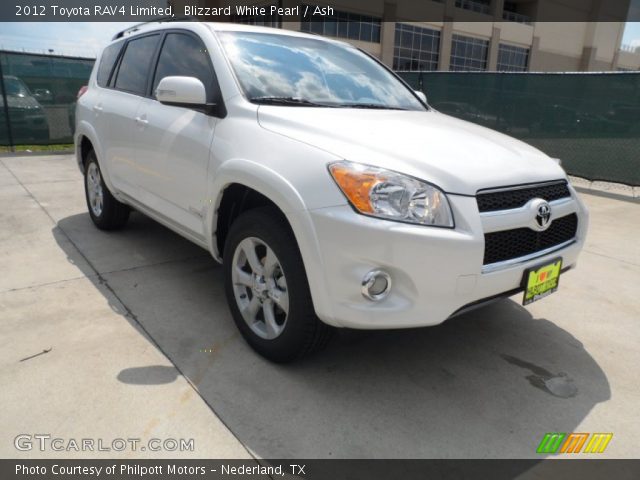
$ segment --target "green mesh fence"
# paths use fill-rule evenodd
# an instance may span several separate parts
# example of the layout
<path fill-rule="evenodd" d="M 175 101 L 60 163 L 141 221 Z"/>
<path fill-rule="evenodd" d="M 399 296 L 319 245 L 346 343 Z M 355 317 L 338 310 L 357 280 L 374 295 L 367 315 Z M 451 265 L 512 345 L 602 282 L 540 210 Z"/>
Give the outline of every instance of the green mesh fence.
<path fill-rule="evenodd" d="M 640 186 L 640 72 L 548 74 L 522 73 L 450 72 L 411 72 L 400 74 L 411 85 L 425 92 L 431 105 L 442 112 L 498 130 L 525 141 L 554 157 L 560 158 L 569 173 L 590 179 L 611 181 Z M 13 145 L 71 143 L 73 138 L 75 102 L 78 89 L 87 83 L 94 61 L 90 59 L 73 58 L 0 51 L 1 81 L 0 94 L 0 145 Z"/>
<path fill-rule="evenodd" d="M 0 105 L 0 146 L 17 145 L 72 143 L 73 139 L 75 104 L 77 94 L 80 87 L 87 84 L 94 61 L 90 59 L 74 58 L 11 52 L 0 52 L 0 66 L 2 71 L 0 87 Z M 7 109 L 9 116 L 7 120 Z"/>
<path fill-rule="evenodd" d="M 594 180 L 603 180 L 638 186 L 640 182 L 640 72 L 584 73 L 561 74 L 460 72 L 400 73 L 404 79 L 415 88 L 423 90 L 432 106 L 441 112 L 497 130 L 520 139 L 561 160 L 565 169 L 571 174 Z"/>

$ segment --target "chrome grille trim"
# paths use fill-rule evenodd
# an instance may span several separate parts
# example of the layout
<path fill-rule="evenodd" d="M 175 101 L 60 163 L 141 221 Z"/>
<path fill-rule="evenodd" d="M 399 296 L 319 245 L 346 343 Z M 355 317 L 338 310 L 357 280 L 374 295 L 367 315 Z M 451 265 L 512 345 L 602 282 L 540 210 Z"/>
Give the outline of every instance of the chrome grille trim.
<path fill-rule="evenodd" d="M 477 191 L 476 194 L 477 195 L 488 193 L 495 193 L 505 191 L 517 190 L 550 186 L 551 185 L 561 184 L 565 184 L 568 182 L 562 179 L 560 180 L 555 180 L 543 182 L 536 183 L 522 184 L 510 186 L 499 187 L 482 189 Z"/>

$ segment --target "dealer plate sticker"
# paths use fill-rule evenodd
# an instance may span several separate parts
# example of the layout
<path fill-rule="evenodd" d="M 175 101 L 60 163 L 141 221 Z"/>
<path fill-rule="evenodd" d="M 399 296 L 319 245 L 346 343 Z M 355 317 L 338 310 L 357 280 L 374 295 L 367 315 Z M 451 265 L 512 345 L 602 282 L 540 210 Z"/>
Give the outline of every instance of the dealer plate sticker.
<path fill-rule="evenodd" d="M 558 289 L 560 274 L 562 266 L 562 259 L 558 258 L 547 264 L 525 271 L 524 276 L 526 283 L 523 301 L 523 305 L 527 305 L 533 302 L 541 299 L 553 293 Z"/>

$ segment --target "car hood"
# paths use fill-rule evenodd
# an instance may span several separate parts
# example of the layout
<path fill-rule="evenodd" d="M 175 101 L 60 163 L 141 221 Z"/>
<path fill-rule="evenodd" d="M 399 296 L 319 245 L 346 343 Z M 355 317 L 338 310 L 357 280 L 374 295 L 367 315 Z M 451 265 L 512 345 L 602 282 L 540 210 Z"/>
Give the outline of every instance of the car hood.
<path fill-rule="evenodd" d="M 557 163 L 541 152 L 525 143 L 487 128 L 433 111 L 427 112 L 386 110 L 265 106 L 259 106 L 258 121 L 263 128 L 325 150 L 340 158 L 393 170 L 426 180 L 451 193 L 474 195 L 478 189 L 552 180 L 566 177 L 565 173 Z"/>

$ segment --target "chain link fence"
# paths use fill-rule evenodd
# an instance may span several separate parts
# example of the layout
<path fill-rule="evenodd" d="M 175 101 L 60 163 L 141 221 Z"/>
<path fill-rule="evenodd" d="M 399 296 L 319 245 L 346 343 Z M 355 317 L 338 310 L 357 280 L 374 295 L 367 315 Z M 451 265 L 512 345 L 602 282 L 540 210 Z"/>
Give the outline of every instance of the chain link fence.
<path fill-rule="evenodd" d="M 502 73 L 480 72 L 404 72 L 400 74 L 410 85 L 426 94 L 430 105 L 441 112 L 497 130 L 527 142 L 553 157 L 561 159 L 568 173 L 589 179 L 615 182 L 636 186 L 640 186 L 640 72 L 582 73 Z"/>
<path fill-rule="evenodd" d="M 31 145 L 50 145 L 72 143 L 75 123 L 75 103 L 79 88 L 87 83 L 95 60 L 86 58 L 76 58 L 16 52 L 0 51 L 0 146 Z"/>

